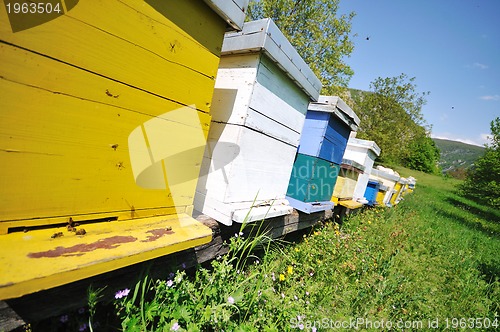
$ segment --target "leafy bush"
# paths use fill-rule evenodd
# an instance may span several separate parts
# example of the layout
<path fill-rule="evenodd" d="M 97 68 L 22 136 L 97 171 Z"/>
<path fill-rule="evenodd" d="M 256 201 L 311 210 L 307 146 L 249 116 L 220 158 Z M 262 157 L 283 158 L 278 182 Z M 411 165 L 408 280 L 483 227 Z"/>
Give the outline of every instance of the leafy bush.
<path fill-rule="evenodd" d="M 488 205 L 495 208 L 500 208 L 500 122 L 500 118 L 497 118 L 490 123 L 491 133 L 491 139 L 492 143 L 486 147 L 484 155 L 476 161 L 473 167 L 469 171 L 463 184 L 460 188 L 463 195 L 470 198 Z"/>

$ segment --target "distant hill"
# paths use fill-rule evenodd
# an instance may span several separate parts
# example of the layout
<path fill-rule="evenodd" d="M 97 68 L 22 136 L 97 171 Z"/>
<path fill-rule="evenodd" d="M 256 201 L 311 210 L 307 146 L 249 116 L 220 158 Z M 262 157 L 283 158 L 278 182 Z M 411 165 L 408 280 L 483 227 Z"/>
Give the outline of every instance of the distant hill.
<path fill-rule="evenodd" d="M 461 177 L 465 170 L 471 167 L 476 160 L 484 154 L 484 147 L 468 144 L 456 141 L 433 138 L 433 140 L 440 151 L 440 160 L 439 164 L 444 173 L 450 173 L 458 175 L 457 177 Z"/>

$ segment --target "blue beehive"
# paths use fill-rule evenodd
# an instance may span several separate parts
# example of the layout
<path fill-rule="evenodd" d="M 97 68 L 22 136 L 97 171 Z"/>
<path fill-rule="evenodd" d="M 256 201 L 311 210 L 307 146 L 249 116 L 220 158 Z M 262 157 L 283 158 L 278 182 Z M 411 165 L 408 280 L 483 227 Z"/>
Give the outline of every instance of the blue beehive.
<path fill-rule="evenodd" d="M 345 102 L 341 98 L 334 96 L 320 96 L 318 102 L 311 102 L 309 105 L 300 141 L 298 153 L 317 157 L 337 164 L 341 164 L 349 136 L 351 131 L 356 131 L 360 122 L 359 118 Z"/>
<path fill-rule="evenodd" d="M 307 213 L 326 210 L 334 207 L 331 198 L 339 170 L 351 131 L 357 130 L 360 120 L 351 109 L 341 98 L 334 96 L 320 96 L 317 103 L 312 101 L 309 105 L 299 145 L 297 157 L 294 164 L 287 193 L 287 199 L 294 208 Z M 322 172 L 319 170 L 329 170 Z"/>
<path fill-rule="evenodd" d="M 379 191 L 381 185 L 378 181 L 374 181 L 370 180 L 367 185 L 364 196 L 368 202 L 368 206 L 373 206 L 377 204 L 377 195 Z"/>

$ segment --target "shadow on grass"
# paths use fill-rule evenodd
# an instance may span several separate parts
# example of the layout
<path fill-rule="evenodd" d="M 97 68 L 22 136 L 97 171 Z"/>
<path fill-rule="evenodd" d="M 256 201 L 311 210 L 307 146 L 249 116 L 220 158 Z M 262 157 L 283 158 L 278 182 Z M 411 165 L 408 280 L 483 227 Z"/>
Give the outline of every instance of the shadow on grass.
<path fill-rule="evenodd" d="M 497 211 L 492 208 L 478 206 L 478 203 L 465 199 L 460 199 L 448 197 L 444 200 L 454 206 L 471 213 L 486 220 L 487 221 L 493 223 L 500 224 L 500 211 Z"/>
<path fill-rule="evenodd" d="M 471 220 L 473 213 L 469 213 L 469 216 L 462 215 L 458 212 L 454 212 L 442 210 L 439 210 L 438 213 L 443 216 L 451 220 L 461 224 L 465 226 L 470 229 L 479 231 L 489 236 L 500 237 L 500 233 L 498 223 L 488 222 L 487 223 L 475 222 Z M 463 213 L 467 213 L 465 210 Z"/>
<path fill-rule="evenodd" d="M 489 283 L 492 283 L 500 279 L 500 268 L 497 266 L 489 264 L 483 263 L 481 263 L 478 268 L 482 275 L 484 280 Z"/>

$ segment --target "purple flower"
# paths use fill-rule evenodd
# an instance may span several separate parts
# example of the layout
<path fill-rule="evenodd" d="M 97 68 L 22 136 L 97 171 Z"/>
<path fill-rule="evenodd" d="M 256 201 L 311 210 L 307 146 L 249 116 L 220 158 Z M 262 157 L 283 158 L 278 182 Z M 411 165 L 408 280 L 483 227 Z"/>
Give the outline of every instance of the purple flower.
<path fill-rule="evenodd" d="M 299 324 L 298 327 L 301 331 L 302 330 L 304 329 L 304 324 Z"/>
<path fill-rule="evenodd" d="M 79 327 L 79 331 L 82 332 L 86 330 L 87 330 L 87 325 L 88 324 L 84 323 Z"/>
<path fill-rule="evenodd" d="M 176 322 L 172 325 L 171 330 L 172 331 L 177 331 L 180 327 L 180 325 Z"/>
<path fill-rule="evenodd" d="M 230 304 L 234 304 L 235 302 L 234 298 L 231 296 L 229 296 L 227 300 L 228 303 Z"/>
<path fill-rule="evenodd" d="M 119 291 L 115 294 L 115 299 L 119 299 L 125 297 L 129 294 L 130 290 L 131 289 L 126 288 L 126 289 Z"/>
<path fill-rule="evenodd" d="M 85 307 L 82 307 L 78 309 L 78 313 L 80 314 L 84 314 L 85 312 Z"/>
<path fill-rule="evenodd" d="M 172 272 L 169 273 L 169 278 L 172 279 L 175 277 L 175 274 Z"/>
<path fill-rule="evenodd" d="M 168 280 L 166 284 L 168 288 L 169 287 L 172 287 L 174 283 L 173 282 L 172 280 Z"/>
<path fill-rule="evenodd" d="M 313 326 L 311 330 L 312 332 L 316 332 L 317 330 L 315 326 Z"/>
<path fill-rule="evenodd" d="M 186 264 L 184 263 L 182 263 L 181 267 L 183 268 L 181 269 L 186 269 Z"/>
<path fill-rule="evenodd" d="M 68 321 L 69 319 L 68 315 L 62 315 L 60 318 L 60 322 L 63 323 L 69 322 Z"/>

